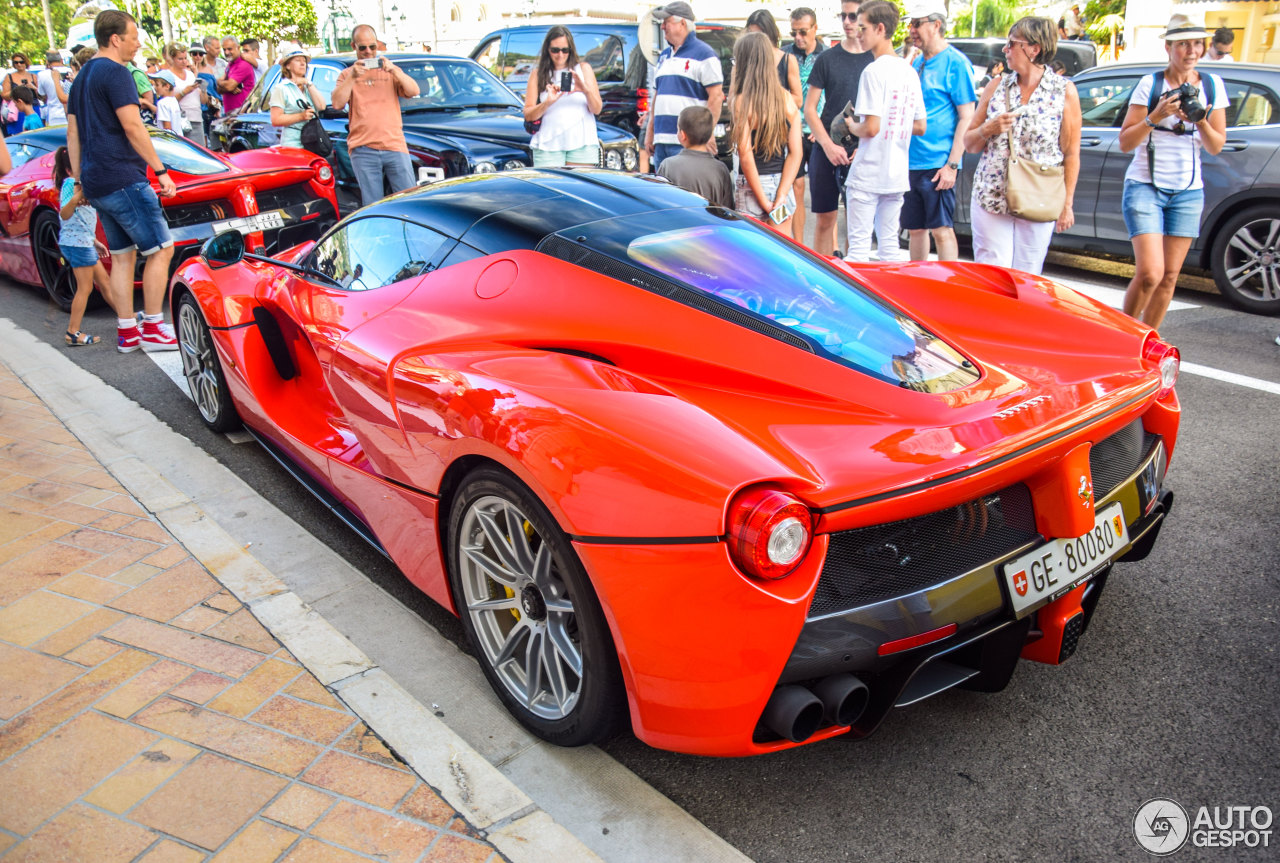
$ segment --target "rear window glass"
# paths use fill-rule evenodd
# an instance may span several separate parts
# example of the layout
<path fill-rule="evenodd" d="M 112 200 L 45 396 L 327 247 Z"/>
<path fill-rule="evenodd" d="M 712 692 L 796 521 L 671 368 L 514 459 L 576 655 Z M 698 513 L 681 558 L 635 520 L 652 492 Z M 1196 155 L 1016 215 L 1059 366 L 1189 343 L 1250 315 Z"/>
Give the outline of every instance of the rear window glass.
<path fill-rule="evenodd" d="M 651 214 L 613 219 L 572 228 L 573 239 L 611 258 L 637 266 L 718 300 L 727 310 L 765 320 L 804 338 L 817 352 L 890 383 L 925 392 L 946 392 L 977 381 L 977 370 L 948 344 L 820 259 L 778 238 L 774 233 L 742 218 L 718 216 L 715 209 L 664 211 L 659 231 Z"/>

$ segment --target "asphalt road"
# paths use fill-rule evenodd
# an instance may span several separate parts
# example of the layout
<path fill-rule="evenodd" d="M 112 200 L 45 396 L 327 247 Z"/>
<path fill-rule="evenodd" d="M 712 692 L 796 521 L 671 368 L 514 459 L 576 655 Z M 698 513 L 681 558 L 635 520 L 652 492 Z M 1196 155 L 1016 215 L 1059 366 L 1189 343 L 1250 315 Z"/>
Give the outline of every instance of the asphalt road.
<path fill-rule="evenodd" d="M 655 751 L 626 736 L 603 748 L 735 846 L 758 861 L 925 860 L 1006 860 L 1085 861 L 1147 858 L 1133 837 L 1135 813 L 1150 798 L 1172 798 L 1195 819 L 1197 807 L 1264 806 L 1280 814 L 1280 689 L 1277 685 L 1280 600 L 1280 347 L 1274 343 L 1280 321 L 1233 311 L 1212 294 L 1181 290 L 1177 299 L 1193 305 L 1170 313 L 1162 334 L 1181 348 L 1184 361 L 1210 371 L 1181 376 L 1182 429 L 1168 483 L 1177 498 L 1155 551 L 1143 562 L 1116 566 L 1093 622 L 1073 659 L 1058 668 L 1023 662 L 1008 689 L 992 695 L 953 691 L 894 713 L 875 736 L 854 744 L 840 739 L 763 758 L 728 760 L 696 758 Z M 157 417 L 213 454 L 265 496 L 455 642 L 463 637 L 455 620 L 415 592 L 399 573 L 306 494 L 258 447 L 207 433 L 186 396 L 145 356 L 116 354 L 107 338 L 102 346 L 68 352 L 73 360 L 151 410 Z M 0 278 L 0 314 L 41 337 L 60 344 L 66 318 L 41 292 Z M 1276 859 L 1280 818 L 1265 848 L 1182 848 L 1175 860 Z M 1092 272 L 1052 265 L 1047 274 L 1122 289 L 1124 267 Z M 112 336 L 112 316 L 102 308 L 91 312 L 84 330 Z M 1244 377 L 1222 380 L 1214 370 Z"/>

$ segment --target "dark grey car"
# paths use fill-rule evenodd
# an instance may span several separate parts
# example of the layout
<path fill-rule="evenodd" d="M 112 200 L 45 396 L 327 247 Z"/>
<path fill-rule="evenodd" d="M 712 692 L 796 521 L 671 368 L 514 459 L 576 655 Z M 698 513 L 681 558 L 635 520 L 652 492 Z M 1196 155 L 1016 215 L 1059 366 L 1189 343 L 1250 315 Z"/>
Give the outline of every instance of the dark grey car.
<path fill-rule="evenodd" d="M 1202 154 L 1205 201 L 1200 234 L 1193 242 L 1186 263 L 1211 271 L 1219 291 L 1234 305 L 1249 311 L 1280 316 L 1280 127 L 1280 66 L 1256 64 L 1204 64 L 1198 67 L 1222 77 L 1230 103 L 1226 111 L 1227 139 L 1220 155 Z M 1089 69 L 1074 77 L 1082 108 L 1081 165 L 1074 203 L 1076 224 L 1068 233 L 1055 234 L 1052 248 L 1133 256 L 1121 209 L 1124 175 L 1134 154 L 1121 152 L 1117 140 L 1133 87 L 1142 76 L 1164 68 L 1162 63 L 1104 65 Z M 958 187 L 956 232 L 969 235 L 970 190 L 978 156 L 968 154 Z"/>

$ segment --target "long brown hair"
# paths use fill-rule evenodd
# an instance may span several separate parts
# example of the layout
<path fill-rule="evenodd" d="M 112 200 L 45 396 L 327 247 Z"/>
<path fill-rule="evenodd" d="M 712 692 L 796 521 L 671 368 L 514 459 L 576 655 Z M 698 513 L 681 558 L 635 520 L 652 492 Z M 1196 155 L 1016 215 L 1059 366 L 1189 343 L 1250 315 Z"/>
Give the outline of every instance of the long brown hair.
<path fill-rule="evenodd" d="M 567 39 L 567 44 L 569 51 L 566 68 L 573 69 L 580 63 L 573 37 L 569 29 L 561 25 L 554 25 L 549 28 L 540 49 L 538 68 L 538 94 L 542 93 L 548 85 L 554 65 L 549 49 L 553 40 L 563 37 Z"/>
<path fill-rule="evenodd" d="M 773 57 L 773 46 L 765 33 L 749 32 L 739 37 L 734 46 L 734 70 L 731 95 L 734 125 L 741 123 L 755 131 L 754 145 L 757 152 L 770 157 L 781 154 L 787 145 L 789 126 L 786 104 L 787 93 L 782 89 Z"/>

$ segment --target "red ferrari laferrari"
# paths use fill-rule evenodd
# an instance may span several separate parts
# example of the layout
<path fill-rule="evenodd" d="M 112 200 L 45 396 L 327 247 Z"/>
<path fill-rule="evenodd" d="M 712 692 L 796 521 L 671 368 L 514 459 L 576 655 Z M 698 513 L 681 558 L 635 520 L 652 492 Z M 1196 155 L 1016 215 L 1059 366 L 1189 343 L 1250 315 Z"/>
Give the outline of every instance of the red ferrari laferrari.
<path fill-rule="evenodd" d="M 227 156 L 213 153 L 171 133 L 150 129 L 153 146 L 179 189 L 176 197 L 160 199 L 175 243 L 174 267 L 197 253 L 202 242 L 230 228 L 248 234 L 248 247 L 269 252 L 319 238 L 338 218 L 332 169 L 326 161 L 303 150 L 289 149 L 260 150 Z M 66 143 L 65 125 L 28 132 L 6 139 L 14 169 L 0 179 L 0 271 L 22 282 L 44 287 L 55 302 L 68 311 L 75 289 L 73 275 L 58 246 L 60 197 L 52 182 L 54 152 Z"/>
<path fill-rule="evenodd" d="M 432 598 L 459 615 L 485 675 L 514 716 L 543 739 L 568 746 L 602 739 L 627 719 L 638 737 L 654 746 L 697 754 L 748 755 L 874 730 L 890 710 L 956 687 L 1000 691 L 1021 658 L 1057 665 L 1072 656 L 1116 563 L 1146 556 L 1173 501 L 1163 484 L 1179 426 L 1178 352 L 1146 326 L 1040 277 L 967 262 L 851 266 L 817 256 L 754 221 L 656 179 L 602 171 L 531 170 L 455 179 L 385 199 L 350 215 L 321 238 L 266 256 L 246 252 L 240 233 L 219 234 L 174 274 L 172 296 L 186 378 L 205 423 L 217 431 L 239 423 Z"/>

